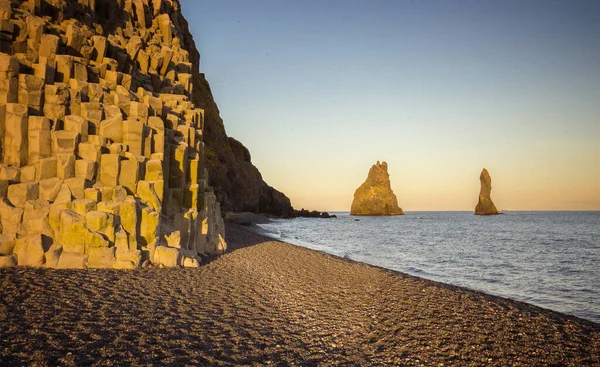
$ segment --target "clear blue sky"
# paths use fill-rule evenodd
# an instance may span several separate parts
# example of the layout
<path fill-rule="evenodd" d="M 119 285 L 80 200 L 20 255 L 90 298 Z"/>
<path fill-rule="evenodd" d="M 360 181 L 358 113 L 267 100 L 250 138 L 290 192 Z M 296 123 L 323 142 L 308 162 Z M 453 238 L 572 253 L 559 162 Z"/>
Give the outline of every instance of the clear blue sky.
<path fill-rule="evenodd" d="M 181 0 L 183 10 L 201 55 L 201 70 L 208 78 L 228 133 L 248 146 L 253 160 L 267 182 L 291 197 L 293 206 L 324 210 L 349 210 L 354 190 L 363 182 L 371 165 L 379 160 L 388 162 L 393 189 L 403 210 L 472 210 L 477 202 L 480 169 L 487 167 L 493 179 L 492 197 L 500 209 L 600 209 L 600 1 L 271 1 L 211 1 Z"/>

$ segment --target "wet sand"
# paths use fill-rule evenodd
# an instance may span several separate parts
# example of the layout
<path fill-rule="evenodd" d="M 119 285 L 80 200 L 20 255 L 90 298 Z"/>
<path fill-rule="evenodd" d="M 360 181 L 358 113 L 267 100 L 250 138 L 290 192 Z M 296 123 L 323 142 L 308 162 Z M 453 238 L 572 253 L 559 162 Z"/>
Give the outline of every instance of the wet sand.
<path fill-rule="evenodd" d="M 600 366 L 600 324 L 522 303 L 442 284 L 347 260 L 269 239 L 249 232 L 242 226 L 228 223 L 227 238 L 231 252 L 197 269 L 142 269 L 134 271 L 94 270 L 0 269 L 0 366 L 25 365 L 51 366 L 60 365 L 371 365 L 484 366 Z"/>

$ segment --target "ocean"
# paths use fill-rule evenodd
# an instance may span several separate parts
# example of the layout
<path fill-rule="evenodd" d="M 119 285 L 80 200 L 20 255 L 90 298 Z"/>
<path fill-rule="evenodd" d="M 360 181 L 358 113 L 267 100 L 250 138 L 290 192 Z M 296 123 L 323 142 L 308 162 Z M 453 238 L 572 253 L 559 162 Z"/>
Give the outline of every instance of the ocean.
<path fill-rule="evenodd" d="M 586 212 L 508 211 L 504 215 L 490 216 L 477 216 L 470 212 L 408 212 L 403 216 L 381 217 L 355 217 L 346 212 L 336 212 L 337 219 L 298 218 L 292 219 L 274 219 L 270 223 L 258 225 L 261 233 L 276 239 L 335 255 L 441 282 L 465 287 L 504 297 L 526 302 L 600 323 L 600 212 Z"/>

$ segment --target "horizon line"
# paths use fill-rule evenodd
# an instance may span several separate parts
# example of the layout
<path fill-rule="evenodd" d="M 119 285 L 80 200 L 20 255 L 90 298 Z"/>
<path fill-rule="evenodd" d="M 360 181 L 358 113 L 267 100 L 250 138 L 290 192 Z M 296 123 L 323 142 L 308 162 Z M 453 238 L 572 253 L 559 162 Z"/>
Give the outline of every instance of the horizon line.
<path fill-rule="evenodd" d="M 499 210 L 500 213 L 505 212 L 543 212 L 600 212 L 600 208 L 598 209 L 505 209 Z M 404 210 L 405 213 L 410 212 L 472 212 L 476 212 L 473 210 Z M 350 213 L 350 210 L 321 210 L 321 212 L 346 212 Z M 304 210 L 313 211 L 308 209 Z"/>

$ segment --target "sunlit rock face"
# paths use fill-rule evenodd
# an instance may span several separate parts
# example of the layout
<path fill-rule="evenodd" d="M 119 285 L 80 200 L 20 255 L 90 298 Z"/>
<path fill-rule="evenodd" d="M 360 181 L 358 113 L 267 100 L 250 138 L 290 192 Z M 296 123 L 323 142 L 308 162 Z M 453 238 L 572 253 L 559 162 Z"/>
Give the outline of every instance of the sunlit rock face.
<path fill-rule="evenodd" d="M 355 191 L 354 198 L 351 208 L 351 215 L 375 215 L 379 216 L 388 215 L 403 215 L 404 213 L 398 205 L 397 198 L 391 189 L 389 176 L 386 162 L 378 162 L 369 169 L 367 180 Z"/>
<path fill-rule="evenodd" d="M 484 168 L 481 173 L 480 178 L 481 186 L 478 203 L 475 209 L 475 215 L 493 215 L 500 214 L 491 199 L 491 178 L 487 170 Z"/>
<path fill-rule="evenodd" d="M 0 1 L 0 266 L 40 266 L 58 268 L 106 268 L 133 269 L 149 263 L 158 266 L 197 266 L 202 257 L 223 253 L 226 249 L 224 226 L 217 197 L 208 183 L 207 156 L 204 140 L 206 111 L 194 102 L 207 85 L 193 77 L 198 75 L 199 56 L 177 0 L 85 0 L 7 1 Z"/>

